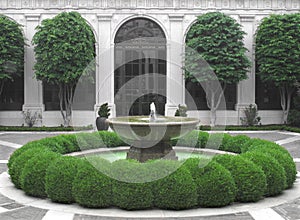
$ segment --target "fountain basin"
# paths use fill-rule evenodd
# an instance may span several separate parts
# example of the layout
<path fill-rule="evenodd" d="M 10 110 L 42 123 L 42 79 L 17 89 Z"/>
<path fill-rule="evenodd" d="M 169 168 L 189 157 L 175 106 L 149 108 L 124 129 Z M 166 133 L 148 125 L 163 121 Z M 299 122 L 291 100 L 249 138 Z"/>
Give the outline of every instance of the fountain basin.
<path fill-rule="evenodd" d="M 145 162 L 146 160 L 153 159 L 165 158 L 170 159 L 177 159 L 175 152 L 173 150 L 171 143 L 171 139 L 177 137 L 183 136 L 189 132 L 194 129 L 199 122 L 199 120 L 194 118 L 178 117 L 170 117 L 164 116 L 157 117 L 155 121 L 152 121 L 145 116 L 129 116 L 125 117 L 118 117 L 109 119 L 108 122 L 110 126 L 125 142 L 131 146 L 126 158 L 135 159 L 141 162 Z"/>

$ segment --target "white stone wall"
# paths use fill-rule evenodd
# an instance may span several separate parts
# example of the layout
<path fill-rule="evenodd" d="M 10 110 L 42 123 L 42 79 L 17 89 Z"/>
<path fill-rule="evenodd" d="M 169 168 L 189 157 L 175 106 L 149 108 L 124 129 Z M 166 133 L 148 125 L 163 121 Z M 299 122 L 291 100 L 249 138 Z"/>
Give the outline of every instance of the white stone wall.
<path fill-rule="evenodd" d="M 73 125 L 83 125 L 94 124 L 97 108 L 104 102 L 108 102 L 112 110 L 112 116 L 115 116 L 114 93 L 114 38 L 117 31 L 125 22 L 133 18 L 142 17 L 148 18 L 159 24 L 165 33 L 167 40 L 167 92 L 166 115 L 173 115 L 178 104 L 185 104 L 184 84 L 183 73 L 181 67 L 183 60 L 181 55 L 183 54 L 185 37 L 190 27 L 195 21 L 197 16 L 212 11 L 220 11 L 231 16 L 239 22 L 247 34 L 245 38 L 245 44 L 249 51 L 247 55 L 254 61 L 254 36 L 257 26 L 262 18 L 272 13 L 287 13 L 300 12 L 300 0 L 0 0 L 0 14 L 4 14 L 21 24 L 28 44 L 25 51 L 25 102 L 23 108 L 41 112 L 43 116 L 42 124 L 47 126 L 60 125 L 62 120 L 59 112 L 45 112 L 43 103 L 42 84 L 33 78 L 34 54 L 31 42 L 32 38 L 35 33 L 35 27 L 40 24 L 43 19 L 50 18 L 63 11 L 78 11 L 87 21 L 94 31 L 96 39 L 96 47 L 97 55 L 96 60 L 98 64 L 96 74 L 96 103 L 94 112 L 82 111 L 75 111 L 73 119 Z M 236 111 L 227 111 L 227 120 L 220 120 L 219 124 L 239 124 L 243 108 L 255 102 L 255 71 L 254 67 L 248 72 L 248 79 L 238 84 Z M 10 112 L 0 111 L 0 125 L 21 125 L 23 121 L 20 112 Z M 280 123 L 281 111 L 263 111 L 262 123 Z M 189 114 L 198 116 L 204 124 L 209 123 L 209 114 L 205 112 L 193 112 Z"/>

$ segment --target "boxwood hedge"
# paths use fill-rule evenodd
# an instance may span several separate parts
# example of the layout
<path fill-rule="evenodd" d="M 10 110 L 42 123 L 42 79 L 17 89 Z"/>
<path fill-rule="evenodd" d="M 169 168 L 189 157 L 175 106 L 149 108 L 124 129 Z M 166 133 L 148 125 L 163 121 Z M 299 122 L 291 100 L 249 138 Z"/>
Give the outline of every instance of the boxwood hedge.
<path fill-rule="evenodd" d="M 241 155 L 241 156 L 250 160 L 257 165 L 261 167 L 264 172 L 266 176 L 267 186 L 265 194 L 265 196 L 274 196 L 280 194 L 285 188 L 286 184 L 286 180 L 285 171 L 282 165 L 278 163 L 278 161 L 272 157 L 269 156 L 260 152 L 255 151 L 251 151 Z"/>
<path fill-rule="evenodd" d="M 245 159 L 241 156 L 229 155 L 218 155 L 212 160 L 214 160 L 223 166 L 228 169 L 234 179 L 237 188 L 236 201 L 243 202 L 255 202 L 261 199 L 265 193 L 266 189 L 266 177 L 262 169 L 249 160 Z"/>
<path fill-rule="evenodd" d="M 61 155 L 83 149 L 91 149 L 101 147 L 114 147 L 126 145 L 115 132 L 102 131 L 93 133 L 60 135 L 28 143 L 13 153 L 8 164 L 12 182 L 19 188 L 21 187 L 27 194 L 39 197 L 48 197 L 55 202 L 69 203 L 76 202 L 84 207 L 100 208 L 114 206 L 128 210 L 144 209 L 153 207 L 177 210 L 198 207 L 218 207 L 227 205 L 235 201 L 248 202 L 257 201 L 264 196 L 273 196 L 279 194 L 283 189 L 292 187 L 296 177 L 296 168 L 292 158 L 286 149 L 274 143 L 258 139 L 251 139 L 244 135 L 240 135 L 232 137 L 227 134 L 210 134 L 200 131 L 194 131 L 184 137 L 174 141 L 183 146 L 201 148 L 205 147 L 240 153 L 242 156 L 226 155 L 218 155 L 212 160 L 192 158 L 185 161 L 182 167 L 179 161 L 160 160 L 148 161 L 142 164 L 131 160 L 122 160 L 111 163 L 96 156 L 91 156 L 86 159 L 72 158 Z"/>
<path fill-rule="evenodd" d="M 49 151 L 43 151 L 45 152 L 38 153 L 27 162 L 24 168 L 20 177 L 21 187 L 24 191 L 27 194 L 32 196 L 39 197 L 43 198 L 48 196 L 47 195 L 45 189 L 45 178 L 47 169 L 51 162 L 60 157 L 60 155 L 56 153 Z"/>
<path fill-rule="evenodd" d="M 83 160 L 83 162 L 79 165 L 78 169 L 77 174 L 73 182 L 72 191 L 76 202 L 82 206 L 92 208 L 102 208 L 109 207 L 112 203 L 112 182 L 111 178 L 104 174 L 100 171 L 90 164 L 88 160 Z M 110 166 L 110 163 L 101 158 L 98 158 L 98 165 L 102 164 L 104 166 Z"/>
<path fill-rule="evenodd" d="M 73 181 L 77 173 L 79 165 L 82 161 L 82 159 L 74 157 L 67 156 L 63 157 L 60 157 L 51 163 L 48 168 L 46 173 L 45 180 L 45 189 L 48 196 L 52 201 L 62 203 L 71 203 L 75 202 L 72 192 L 72 187 Z"/>

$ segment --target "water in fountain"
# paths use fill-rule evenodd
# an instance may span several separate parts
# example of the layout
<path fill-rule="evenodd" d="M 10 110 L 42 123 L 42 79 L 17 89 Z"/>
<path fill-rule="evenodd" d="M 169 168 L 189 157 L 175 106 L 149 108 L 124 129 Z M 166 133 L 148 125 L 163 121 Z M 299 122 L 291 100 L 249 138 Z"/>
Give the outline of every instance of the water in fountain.
<path fill-rule="evenodd" d="M 150 112 L 149 121 L 151 122 L 155 122 L 156 120 L 156 108 L 154 103 L 153 101 L 150 105 Z"/>

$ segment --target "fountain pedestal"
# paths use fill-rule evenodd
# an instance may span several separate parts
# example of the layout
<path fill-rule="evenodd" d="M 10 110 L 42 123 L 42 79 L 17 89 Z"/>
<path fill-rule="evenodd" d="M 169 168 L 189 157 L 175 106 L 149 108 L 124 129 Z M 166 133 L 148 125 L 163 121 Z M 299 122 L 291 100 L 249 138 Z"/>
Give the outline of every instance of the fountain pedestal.
<path fill-rule="evenodd" d="M 134 159 L 139 161 L 142 162 L 153 159 L 162 159 L 178 160 L 178 157 L 177 157 L 175 152 L 172 147 L 172 145 L 170 141 L 162 141 L 151 147 L 147 148 L 143 148 L 131 146 L 130 149 L 127 154 L 127 159 Z M 148 145 L 148 143 L 140 143 L 143 144 Z"/>
<path fill-rule="evenodd" d="M 108 119 L 109 124 L 112 129 L 127 143 L 131 146 L 129 151 L 127 154 L 127 159 L 134 159 L 143 162 L 153 159 L 177 159 L 175 152 L 172 147 L 171 143 L 171 139 L 175 137 L 180 137 L 186 134 L 190 131 L 194 129 L 199 122 L 199 119 L 180 117 L 157 117 L 154 121 L 150 120 L 144 116 L 129 116 L 127 117 L 120 117 L 112 118 Z"/>

